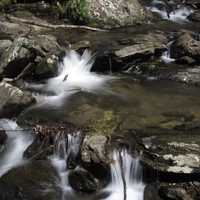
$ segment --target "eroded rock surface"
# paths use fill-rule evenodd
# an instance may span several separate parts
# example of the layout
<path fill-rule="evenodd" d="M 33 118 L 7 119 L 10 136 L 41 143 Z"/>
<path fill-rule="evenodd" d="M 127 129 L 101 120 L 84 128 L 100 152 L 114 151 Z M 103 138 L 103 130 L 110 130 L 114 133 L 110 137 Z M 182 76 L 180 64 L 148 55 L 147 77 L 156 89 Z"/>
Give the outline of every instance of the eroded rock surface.
<path fill-rule="evenodd" d="M 36 102 L 35 98 L 28 92 L 20 90 L 20 89 L 5 82 L 1 82 L 0 85 L 0 116 L 3 117 L 11 117 L 15 116 L 21 112 L 23 110 Z"/>

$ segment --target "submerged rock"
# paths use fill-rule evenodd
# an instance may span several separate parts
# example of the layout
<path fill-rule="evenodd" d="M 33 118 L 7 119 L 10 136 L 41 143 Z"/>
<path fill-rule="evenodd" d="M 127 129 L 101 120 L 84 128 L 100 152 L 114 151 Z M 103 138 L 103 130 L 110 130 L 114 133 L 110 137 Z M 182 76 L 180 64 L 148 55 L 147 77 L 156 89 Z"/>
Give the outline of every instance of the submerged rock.
<path fill-rule="evenodd" d="M 36 102 L 35 98 L 28 92 L 20 90 L 20 89 L 5 82 L 0 82 L 0 117 L 13 117 L 17 115 L 26 108 Z"/>
<path fill-rule="evenodd" d="M 82 22 L 90 24 L 94 26 L 106 27 L 106 28 L 126 26 L 133 25 L 139 23 L 145 23 L 148 18 L 149 16 L 150 18 L 150 13 L 140 4 L 138 0 L 127 1 L 125 0 L 109 0 L 111 1 L 105 0 L 83 0 L 85 1 L 77 0 L 73 0 L 68 2 L 67 6 L 67 10 L 68 16 L 72 21 L 77 22 Z"/>
<path fill-rule="evenodd" d="M 79 168 L 70 172 L 69 177 L 69 183 L 74 190 L 81 192 L 89 193 L 97 191 L 98 187 L 98 182 L 96 178 L 90 173 L 84 169 L 80 168 Z"/>

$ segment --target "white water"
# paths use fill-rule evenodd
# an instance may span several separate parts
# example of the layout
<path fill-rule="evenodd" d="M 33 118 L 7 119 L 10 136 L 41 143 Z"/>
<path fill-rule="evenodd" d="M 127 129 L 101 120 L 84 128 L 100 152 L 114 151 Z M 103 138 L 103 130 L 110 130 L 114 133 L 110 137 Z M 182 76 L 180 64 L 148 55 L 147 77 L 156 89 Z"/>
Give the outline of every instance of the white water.
<path fill-rule="evenodd" d="M 53 165 L 56 169 L 60 177 L 60 180 L 58 184 L 60 188 L 61 188 L 63 192 L 62 196 L 62 200 L 64 200 L 67 193 L 71 192 L 72 190 L 68 183 L 68 176 L 69 172 L 67 164 L 68 159 L 70 155 L 76 156 L 78 154 L 80 146 L 81 140 L 80 134 L 78 131 L 76 134 L 70 135 L 67 136 L 67 140 L 63 134 L 58 134 L 55 139 L 54 148 L 54 154 L 52 158 L 51 157 L 51 161 Z"/>
<path fill-rule="evenodd" d="M 84 52 L 81 56 L 75 50 L 69 50 L 66 54 L 63 60 L 59 65 L 59 69 L 58 76 L 48 79 L 45 84 L 28 84 L 28 87 L 33 89 L 42 91 L 53 95 L 43 96 L 45 95 L 38 95 L 37 99 L 39 103 L 44 102 L 53 103 L 58 102 L 62 102 L 62 99 L 69 95 L 73 94 L 79 91 L 95 92 L 97 90 L 102 88 L 107 80 L 111 79 L 111 76 L 100 75 L 90 71 L 93 65 L 94 59 L 90 51 L 86 50 Z"/>
<path fill-rule="evenodd" d="M 5 148 L 3 152 L 1 153 L 2 155 L 0 158 L 0 177 L 8 171 L 14 167 L 15 167 L 24 163 L 23 154 L 24 152 L 32 142 L 33 141 L 33 137 L 27 132 L 25 132 L 18 126 L 16 122 L 11 120 L 5 119 L 1 119 L 0 122 L 0 128 L 7 130 L 6 133 L 8 137 L 7 139 Z"/>
<path fill-rule="evenodd" d="M 161 57 L 161 60 L 164 60 L 162 61 L 168 64 L 169 63 L 175 62 L 175 59 L 173 58 L 171 58 L 171 53 L 170 48 L 173 41 L 172 41 L 168 43 L 167 47 L 167 51 L 164 52 Z"/>
<path fill-rule="evenodd" d="M 141 167 L 139 163 L 139 159 L 135 159 L 130 156 L 125 149 L 120 152 L 116 151 L 114 151 L 113 156 L 113 161 L 111 165 L 111 182 L 109 186 L 105 189 L 106 191 L 110 192 L 110 196 L 105 200 L 124 200 L 124 185 L 122 175 L 123 172 L 126 184 L 126 200 L 143 200 L 144 186 L 142 182 L 142 172 Z M 122 166 L 120 163 L 120 155 L 122 159 Z"/>
<path fill-rule="evenodd" d="M 188 21 L 187 17 L 194 11 L 190 8 L 181 6 L 169 13 L 169 17 L 168 15 L 164 3 L 160 1 L 155 0 L 152 2 L 152 6 L 151 6 L 147 8 L 153 12 L 157 13 L 164 19 L 165 19 L 179 23 L 183 23 Z"/>

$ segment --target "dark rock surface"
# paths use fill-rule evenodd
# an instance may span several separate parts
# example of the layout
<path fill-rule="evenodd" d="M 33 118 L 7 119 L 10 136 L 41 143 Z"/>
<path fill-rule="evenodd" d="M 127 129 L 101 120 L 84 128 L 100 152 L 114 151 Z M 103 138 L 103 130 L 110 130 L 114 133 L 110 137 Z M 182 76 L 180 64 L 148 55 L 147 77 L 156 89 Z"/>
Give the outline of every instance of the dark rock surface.
<path fill-rule="evenodd" d="M 58 176 L 55 170 L 51 165 L 50 163 L 46 162 L 34 162 L 24 166 L 18 167 L 10 171 L 2 177 L 1 176 L 0 187 L 0 199 L 3 200 L 20 200 L 24 199 L 35 200 L 53 200 L 61 198 L 61 192 L 59 188 L 56 184 L 56 181 L 58 181 Z"/>
<path fill-rule="evenodd" d="M 99 187 L 98 182 L 98 181 L 94 176 L 84 169 L 80 168 L 79 168 L 70 172 L 69 177 L 69 183 L 73 189 L 80 192 L 91 193 L 97 191 L 98 187 Z"/>
<path fill-rule="evenodd" d="M 188 32 L 184 32 L 180 33 L 176 40 L 172 43 L 171 48 L 171 54 L 172 58 L 175 58 L 177 62 L 187 62 L 187 59 L 184 58 L 188 57 L 191 58 L 190 60 L 192 59 L 194 63 L 199 61 L 200 53 L 200 43 L 199 38 L 196 37 L 194 33 Z M 191 60 L 190 62 L 192 62 Z"/>

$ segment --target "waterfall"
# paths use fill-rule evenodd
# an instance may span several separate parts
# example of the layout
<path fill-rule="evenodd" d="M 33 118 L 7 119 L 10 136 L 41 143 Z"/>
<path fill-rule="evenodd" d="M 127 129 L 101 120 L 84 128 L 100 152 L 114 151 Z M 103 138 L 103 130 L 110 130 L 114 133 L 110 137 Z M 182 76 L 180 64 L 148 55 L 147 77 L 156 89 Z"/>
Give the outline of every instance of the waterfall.
<path fill-rule="evenodd" d="M 69 50 L 63 59 L 63 61 L 58 64 L 58 74 L 56 77 L 50 78 L 43 84 L 27 83 L 26 86 L 27 88 L 41 92 L 35 96 L 39 103 L 46 102 L 50 104 L 55 104 L 60 101 L 67 96 L 75 93 L 79 91 L 95 92 L 97 90 L 103 87 L 105 82 L 111 79 L 111 76 L 107 75 L 101 75 L 91 71 L 92 67 L 94 63 L 94 57 L 89 50 L 85 50 L 81 56 L 78 52 L 73 50 Z M 44 93 L 49 94 L 44 96 Z"/>
<path fill-rule="evenodd" d="M 168 43 L 167 46 L 167 51 L 163 52 L 162 57 L 161 55 L 161 60 L 165 63 L 167 64 L 173 62 L 177 61 L 173 58 L 171 58 L 171 44 L 174 42 L 172 41 Z"/>
<path fill-rule="evenodd" d="M 143 200 L 144 186 L 142 182 L 142 170 L 138 158 L 134 158 L 124 149 L 121 151 L 114 151 L 113 154 L 113 161 L 111 164 L 111 182 L 105 190 L 111 193 L 107 200 Z"/>
<path fill-rule="evenodd" d="M 60 180 L 58 184 L 62 190 L 63 192 L 63 200 L 66 193 L 71 191 L 72 190 L 68 183 L 68 176 L 69 172 L 68 167 L 68 160 L 70 156 L 74 156 L 75 157 L 78 153 L 80 148 L 81 140 L 80 132 L 78 132 L 71 135 L 67 135 L 67 137 L 63 134 L 57 134 L 56 138 L 55 136 L 54 147 L 54 154 L 51 158 L 51 161 L 53 165 L 57 171 L 60 177 Z"/>
<path fill-rule="evenodd" d="M 6 131 L 7 137 L 6 145 L 1 157 L 0 158 L 0 177 L 12 168 L 24 163 L 23 154 L 24 152 L 33 141 L 33 139 L 32 135 L 26 132 L 21 128 L 18 126 L 16 122 L 11 120 L 5 119 L 1 119 L 0 122 L 0 128 L 1 128 Z"/>

